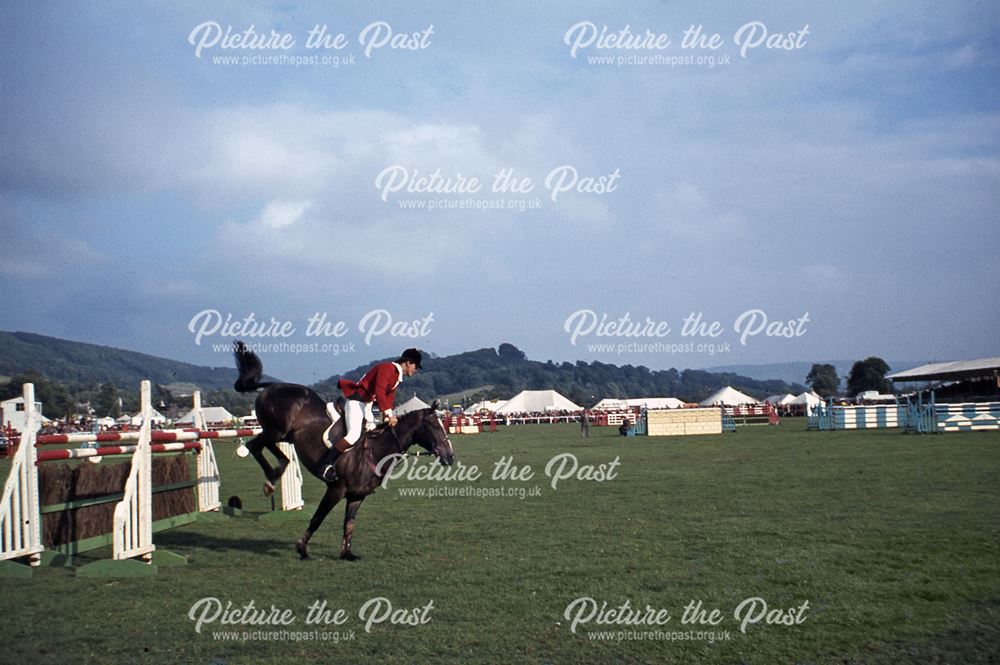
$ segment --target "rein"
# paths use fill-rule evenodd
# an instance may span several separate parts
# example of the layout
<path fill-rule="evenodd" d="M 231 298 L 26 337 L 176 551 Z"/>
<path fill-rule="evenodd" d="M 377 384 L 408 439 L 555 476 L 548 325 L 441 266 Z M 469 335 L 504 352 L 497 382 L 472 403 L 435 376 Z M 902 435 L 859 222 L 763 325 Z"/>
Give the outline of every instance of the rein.
<path fill-rule="evenodd" d="M 373 448 L 369 445 L 373 438 L 366 436 L 363 446 L 367 463 L 374 476 L 378 479 L 380 484 L 384 476 L 378 473 L 378 468 L 374 458 Z M 394 427 L 388 427 L 382 432 L 389 432 L 396 443 L 395 450 L 395 454 L 403 454 L 401 443 Z"/>
<path fill-rule="evenodd" d="M 372 437 L 366 436 L 363 445 L 367 464 L 375 477 L 378 478 L 380 485 L 384 475 L 378 473 L 378 469 L 377 464 L 374 459 L 374 452 L 370 444 Z M 401 441 L 394 427 L 386 427 L 382 432 L 390 432 L 396 444 L 394 453 L 402 455 L 405 454 Z M 437 453 L 437 446 L 431 452 L 436 455 Z M 411 440 L 410 445 L 414 445 Z"/>

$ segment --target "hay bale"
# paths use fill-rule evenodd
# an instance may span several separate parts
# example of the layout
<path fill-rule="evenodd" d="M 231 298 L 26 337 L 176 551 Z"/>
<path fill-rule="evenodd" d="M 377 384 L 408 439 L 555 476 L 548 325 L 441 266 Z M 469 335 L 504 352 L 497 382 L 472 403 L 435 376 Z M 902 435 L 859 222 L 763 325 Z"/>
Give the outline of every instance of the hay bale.
<path fill-rule="evenodd" d="M 40 466 L 39 481 L 39 495 L 41 507 L 83 499 L 122 494 L 131 468 L 129 461 L 120 464 L 62 463 L 46 463 Z M 43 515 L 42 540 L 45 547 L 53 548 L 86 538 L 108 534 L 112 531 L 115 501 L 50 513 Z M 194 489 L 186 488 L 156 493 L 158 487 L 189 481 L 192 477 L 188 455 L 170 455 L 166 456 L 154 456 L 152 465 L 153 475 L 153 519 L 157 520 L 196 511 Z"/>
<path fill-rule="evenodd" d="M 195 497 L 195 491 L 191 488 L 185 488 L 153 494 L 153 521 L 175 516 L 195 512 L 196 508 Z M 172 456 L 154 457 L 153 464 L 154 492 L 156 487 L 176 484 L 192 480 L 187 455 L 174 455 Z"/>

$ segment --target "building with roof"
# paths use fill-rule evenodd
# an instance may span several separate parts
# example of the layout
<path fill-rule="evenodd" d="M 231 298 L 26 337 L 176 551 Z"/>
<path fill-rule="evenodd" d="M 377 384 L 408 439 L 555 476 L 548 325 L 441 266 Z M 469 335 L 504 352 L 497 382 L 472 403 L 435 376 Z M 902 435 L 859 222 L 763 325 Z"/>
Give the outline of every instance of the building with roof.
<path fill-rule="evenodd" d="M 922 382 L 956 380 L 982 378 L 1000 378 L 1000 356 L 975 360 L 931 363 L 907 370 L 888 374 L 886 378 L 894 382 Z"/>
<path fill-rule="evenodd" d="M 27 419 L 24 396 L 17 397 L 0 402 L 0 428 L 11 428 L 19 432 L 23 431 L 25 427 Z M 37 426 L 40 427 L 43 421 L 42 410 L 42 403 L 36 400 L 35 405 L 35 411 L 40 416 L 38 420 Z"/>
<path fill-rule="evenodd" d="M 886 376 L 895 385 L 901 385 L 902 389 L 915 391 L 933 389 L 938 398 L 971 400 L 984 399 L 996 399 L 1000 394 L 1000 356 L 980 359 L 931 363 L 903 371 L 891 373 Z"/>

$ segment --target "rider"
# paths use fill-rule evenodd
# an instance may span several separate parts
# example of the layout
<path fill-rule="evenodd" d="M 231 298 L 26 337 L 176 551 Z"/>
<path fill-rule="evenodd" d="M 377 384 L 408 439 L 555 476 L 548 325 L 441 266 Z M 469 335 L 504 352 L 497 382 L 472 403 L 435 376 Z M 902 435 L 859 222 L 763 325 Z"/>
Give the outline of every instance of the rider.
<path fill-rule="evenodd" d="M 325 482 L 334 482 L 337 478 L 335 463 L 339 454 L 349 449 L 360 438 L 366 409 L 373 402 L 377 404 L 383 415 L 384 421 L 392 427 L 396 427 L 397 419 L 393 410 L 396 389 L 404 377 L 412 377 L 421 366 L 422 355 L 416 348 L 410 348 L 403 351 L 400 357 L 394 361 L 383 362 L 373 367 L 357 382 L 341 378 L 337 383 L 346 399 L 344 410 L 346 435 L 331 448 L 321 475 Z"/>

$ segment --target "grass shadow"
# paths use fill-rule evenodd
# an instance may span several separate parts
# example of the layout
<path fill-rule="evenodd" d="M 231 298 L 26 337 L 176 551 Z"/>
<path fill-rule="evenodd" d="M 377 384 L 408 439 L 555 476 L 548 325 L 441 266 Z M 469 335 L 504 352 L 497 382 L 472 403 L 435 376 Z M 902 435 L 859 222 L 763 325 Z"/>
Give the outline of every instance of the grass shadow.
<path fill-rule="evenodd" d="M 275 557 L 287 557 L 294 554 L 294 540 L 283 540 L 241 537 L 228 537 L 216 535 L 210 535 L 200 532 L 186 531 L 171 531 L 157 534 L 156 540 L 157 546 L 165 549 L 178 548 L 207 549 L 211 551 L 238 551 L 242 553 L 264 555 Z"/>

